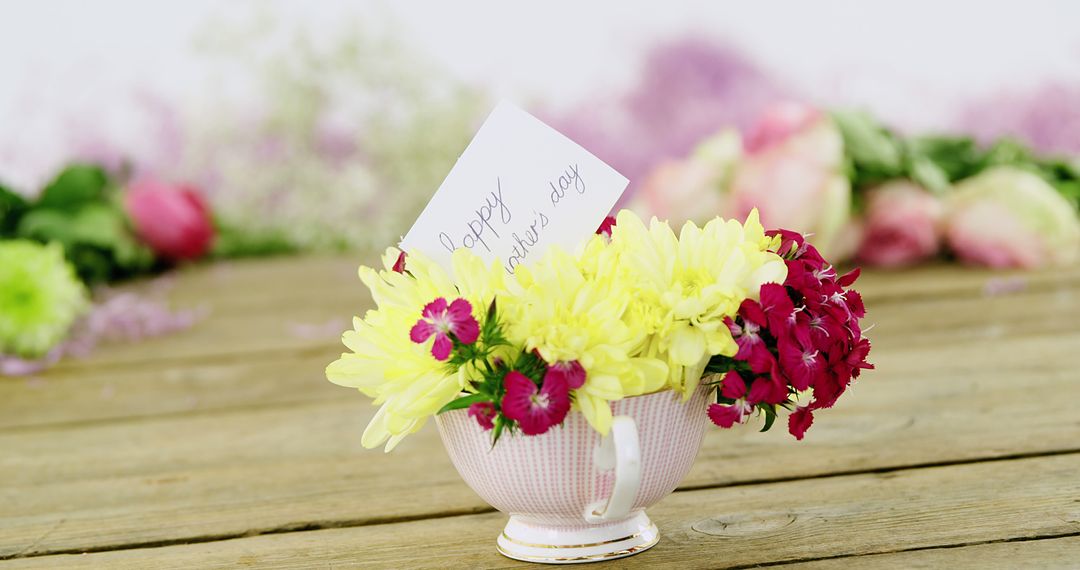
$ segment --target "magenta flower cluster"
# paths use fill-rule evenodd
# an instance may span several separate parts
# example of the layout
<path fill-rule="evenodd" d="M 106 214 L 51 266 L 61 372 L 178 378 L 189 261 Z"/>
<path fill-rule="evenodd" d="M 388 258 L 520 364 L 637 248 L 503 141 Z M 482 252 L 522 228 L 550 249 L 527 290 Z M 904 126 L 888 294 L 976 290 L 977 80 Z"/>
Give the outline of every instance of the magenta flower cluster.
<path fill-rule="evenodd" d="M 777 253 L 786 259 L 788 274 L 784 284 L 766 284 L 761 287 L 758 301 L 748 299 L 743 302 L 735 319 L 727 319 L 727 324 L 738 345 L 734 366 L 721 380 L 719 395 L 723 403 L 711 404 L 708 413 L 713 422 L 722 427 L 743 423 L 752 411 L 759 406 L 790 406 L 798 393 L 813 391 L 809 404 L 797 407 L 789 417 L 789 432 L 800 440 L 812 423 L 814 411 L 831 407 L 863 369 L 874 368 L 866 360 L 870 347 L 870 341 L 863 337 L 860 321 L 866 312 L 859 292 L 849 288 L 858 277 L 858 270 L 840 276 L 800 234 L 781 229 L 769 235 L 780 235 L 782 241 Z"/>
<path fill-rule="evenodd" d="M 524 365 L 529 371 L 543 373 L 539 383 L 523 372 L 507 366 L 500 359 L 495 359 L 495 367 L 490 371 L 498 385 L 489 395 L 493 397 L 469 404 L 468 413 L 486 430 L 493 429 L 500 414 L 505 421 L 514 425 L 526 435 L 538 435 L 563 422 L 571 406 L 570 391 L 582 387 L 586 378 L 586 371 L 578 361 L 546 363 L 536 352 L 530 354 Z M 410 338 L 414 343 L 423 344 L 434 337 L 430 351 L 437 360 L 448 361 L 457 347 L 474 345 L 481 336 L 481 326 L 472 313 L 472 306 L 466 299 L 458 298 L 450 302 L 439 296 L 424 307 L 421 317 L 410 330 Z M 404 272 L 404 256 L 400 256 L 393 270 Z"/>

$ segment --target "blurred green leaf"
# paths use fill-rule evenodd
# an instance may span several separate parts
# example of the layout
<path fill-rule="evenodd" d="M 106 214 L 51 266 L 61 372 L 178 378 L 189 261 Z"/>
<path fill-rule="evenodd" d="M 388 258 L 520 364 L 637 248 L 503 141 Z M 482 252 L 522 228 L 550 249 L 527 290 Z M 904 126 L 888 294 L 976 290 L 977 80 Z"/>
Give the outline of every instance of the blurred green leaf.
<path fill-rule="evenodd" d="M 28 203 L 24 198 L 5 187 L 0 184 L 0 237 L 12 237 L 19 220 L 28 208 Z"/>
<path fill-rule="evenodd" d="M 1031 152 L 1024 144 L 1016 140 L 1007 138 L 997 141 L 987 149 L 984 161 L 984 167 L 1000 165 L 1029 165 L 1035 162 Z"/>
<path fill-rule="evenodd" d="M 1080 180 L 1059 180 L 1050 182 L 1066 199 L 1070 201 L 1077 210 L 1080 210 Z"/>
<path fill-rule="evenodd" d="M 90 203 L 101 202 L 106 199 L 106 189 L 108 185 L 108 178 L 104 170 L 98 166 L 88 165 L 71 165 L 66 168 L 43 190 L 35 208 L 49 209 L 73 212 Z"/>
<path fill-rule="evenodd" d="M 889 179 L 902 175 L 903 155 L 901 145 L 895 136 L 865 112 L 857 111 L 834 111 L 831 115 L 844 140 L 845 151 L 852 161 L 855 171 L 855 180 Z"/>
<path fill-rule="evenodd" d="M 152 269 L 155 261 L 152 252 L 137 241 L 128 229 L 126 219 L 119 208 L 107 203 L 91 203 L 76 211 L 48 209 L 35 209 L 28 212 L 19 222 L 16 232 L 19 236 L 45 243 L 58 242 L 64 247 L 66 255 L 76 268 L 80 276 L 89 283 L 94 283 L 136 275 Z"/>
<path fill-rule="evenodd" d="M 88 284 L 105 283 L 118 277 L 119 275 L 108 251 L 84 244 L 71 244 L 65 248 L 65 255 L 75 268 L 80 278 Z"/>
<path fill-rule="evenodd" d="M 950 186 L 950 178 L 947 172 L 934 161 L 924 156 L 916 156 L 911 158 L 910 178 L 917 183 L 928 190 L 936 194 L 942 194 L 946 192 Z"/>
<path fill-rule="evenodd" d="M 973 175 L 982 169 L 986 154 L 971 137 L 931 136 L 913 138 L 907 144 L 907 151 L 911 160 L 912 177 L 916 178 L 922 163 L 929 161 L 941 172 L 949 183 Z"/>
<path fill-rule="evenodd" d="M 44 242 L 57 241 L 65 245 L 72 241 L 70 223 L 71 215 L 53 210 L 35 210 L 28 213 L 21 219 L 16 231 L 19 237 L 29 238 Z"/>

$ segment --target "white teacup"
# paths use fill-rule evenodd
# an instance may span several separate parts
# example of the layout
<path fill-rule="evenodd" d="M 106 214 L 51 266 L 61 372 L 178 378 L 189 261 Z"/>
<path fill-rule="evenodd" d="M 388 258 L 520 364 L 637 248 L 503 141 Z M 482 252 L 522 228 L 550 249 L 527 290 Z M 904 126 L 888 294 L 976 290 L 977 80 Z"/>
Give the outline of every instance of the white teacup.
<path fill-rule="evenodd" d="M 440 414 L 436 419 L 441 437 L 456 468 L 468 485 L 484 500 L 511 518 L 497 541 L 498 551 L 511 558 L 530 562 L 569 563 L 621 558 L 646 550 L 658 542 L 659 533 L 644 511 L 674 490 L 689 471 L 699 449 L 706 424 L 707 388 L 701 387 L 686 401 L 671 390 L 613 402 L 614 423 L 610 434 L 602 438 L 577 411 L 569 414 L 563 424 L 540 436 L 504 435 L 493 448 L 490 432 L 484 431 L 464 409 Z"/>

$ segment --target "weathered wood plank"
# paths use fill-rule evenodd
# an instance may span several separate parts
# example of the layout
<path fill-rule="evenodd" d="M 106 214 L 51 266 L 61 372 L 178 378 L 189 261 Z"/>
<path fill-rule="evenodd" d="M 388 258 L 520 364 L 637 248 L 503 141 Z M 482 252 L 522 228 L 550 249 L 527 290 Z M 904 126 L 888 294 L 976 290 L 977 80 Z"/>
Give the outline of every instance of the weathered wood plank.
<path fill-rule="evenodd" d="M 72 427 L 43 427 L 0 433 L 0 504 L 5 515 L 0 522 L 0 556 L 276 531 L 282 529 L 360 524 L 486 510 L 486 506 L 458 479 L 431 428 L 407 439 L 391 456 L 359 449 L 359 435 L 372 410 L 344 389 L 338 400 L 275 407 L 135 419 Z M 701 487 L 1077 449 L 1077 418 L 1067 406 L 1046 406 L 1048 400 L 1070 401 L 1080 397 L 1074 370 L 1053 364 L 1075 351 L 1080 335 L 1075 335 L 1011 339 L 1008 350 L 989 351 L 980 343 L 882 350 L 877 359 L 881 369 L 866 377 L 844 403 L 822 415 L 805 442 L 796 444 L 781 428 L 763 435 L 747 429 L 711 434 L 685 486 Z"/>
<path fill-rule="evenodd" d="M 1060 456 L 848 476 L 675 493 L 650 511 L 663 537 L 654 549 L 620 562 L 619 567 L 674 568 L 739 568 L 770 563 L 815 561 L 846 557 L 1008 540 L 1065 537 L 1080 534 L 1080 483 L 1074 474 L 1080 469 L 1080 453 Z M 8 561 L 10 568 L 35 568 L 64 566 L 190 568 L 354 566 L 368 568 L 528 567 L 498 556 L 493 541 L 505 519 L 498 513 L 380 525 L 272 535 L 196 544 Z M 1076 542 L 1052 543 L 1058 552 L 1046 555 L 1058 560 L 1076 547 Z M 891 556 L 933 556 L 929 552 Z M 875 559 L 845 558 L 856 563 Z"/>
<path fill-rule="evenodd" d="M 344 257 L 288 258 L 229 262 L 185 268 L 165 278 L 168 301 L 177 308 L 206 310 L 206 317 L 190 330 L 137 343 L 124 343 L 100 346 L 90 357 L 65 359 L 50 372 L 81 371 L 94 367 L 169 362 L 253 353 L 264 354 L 315 347 L 329 347 L 337 344 L 341 331 L 349 325 L 352 315 L 361 313 L 370 304 L 370 297 L 357 278 L 356 269 L 364 255 Z M 127 284 L 123 288 L 137 291 L 162 286 L 160 282 Z"/>
<path fill-rule="evenodd" d="M 50 372 L 39 377 L 0 379 L 0 430 L 61 424 L 72 425 L 95 421 L 122 420 L 164 414 L 205 413 L 209 411 L 253 407 L 268 407 L 337 399 L 346 394 L 342 389 L 326 381 L 323 368 L 341 352 L 331 348 L 277 354 L 237 356 L 171 365 L 147 363 L 92 370 Z"/>

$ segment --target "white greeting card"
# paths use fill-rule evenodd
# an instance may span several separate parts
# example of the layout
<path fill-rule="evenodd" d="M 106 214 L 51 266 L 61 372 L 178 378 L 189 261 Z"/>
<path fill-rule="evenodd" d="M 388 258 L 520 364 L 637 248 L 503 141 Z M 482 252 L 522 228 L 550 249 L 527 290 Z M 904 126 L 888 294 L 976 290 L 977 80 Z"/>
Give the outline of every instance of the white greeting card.
<path fill-rule="evenodd" d="M 482 126 L 401 243 L 403 251 L 419 251 L 446 267 L 450 268 L 451 252 L 465 246 L 486 260 L 499 259 L 509 275 L 518 266 L 538 258 L 546 248 L 557 244 L 570 251 L 594 232 L 626 188 L 627 179 L 574 142 L 516 106 L 503 102 L 498 105 Z"/>

